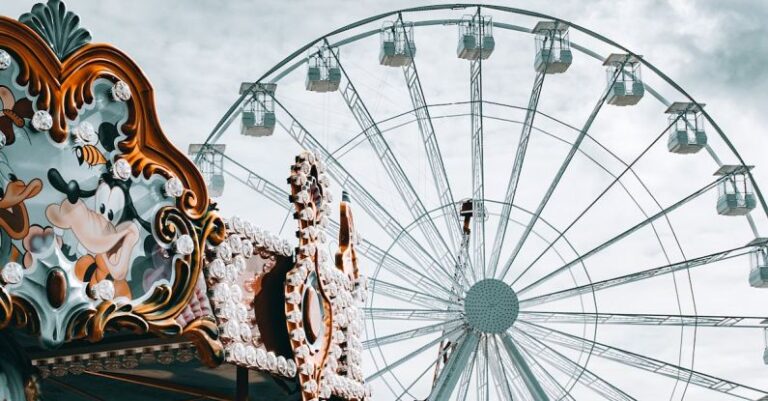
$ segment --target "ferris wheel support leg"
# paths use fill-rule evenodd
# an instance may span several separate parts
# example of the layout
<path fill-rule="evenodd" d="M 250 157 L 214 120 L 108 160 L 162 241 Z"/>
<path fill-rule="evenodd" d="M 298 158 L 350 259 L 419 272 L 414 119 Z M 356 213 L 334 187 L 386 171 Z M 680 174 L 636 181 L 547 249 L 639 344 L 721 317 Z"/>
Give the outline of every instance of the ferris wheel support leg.
<path fill-rule="evenodd" d="M 508 355 L 516 369 L 520 374 L 533 400 L 538 401 L 548 401 L 549 399 L 520 351 L 517 346 L 509 335 L 505 334 L 500 336 L 504 347 Z"/>
<path fill-rule="evenodd" d="M 499 278 L 503 280 L 526 241 L 536 223 L 558 185 L 573 158 L 578 151 L 580 145 L 603 106 L 609 94 L 609 89 L 615 83 L 623 69 L 629 59 L 628 55 L 619 68 L 617 68 L 608 86 L 603 92 L 583 126 L 556 174 L 528 224 L 527 224 L 512 253 L 505 263 Z"/>
<path fill-rule="evenodd" d="M 514 340 L 532 350 L 540 358 L 545 361 L 568 377 L 580 377 L 576 380 L 584 384 L 588 384 L 589 388 L 606 399 L 612 401 L 635 401 L 635 399 L 627 394 L 623 391 L 586 368 L 581 366 L 567 357 L 536 338 L 522 331 L 513 328 L 511 331 Z"/>
<path fill-rule="evenodd" d="M 510 386 L 512 379 L 507 377 L 507 370 L 504 369 L 501 351 L 499 346 L 497 336 L 492 336 L 493 342 L 494 355 L 499 356 L 491 360 L 491 374 L 498 394 L 502 396 L 505 401 L 513 401 L 514 399 L 512 389 Z"/>
<path fill-rule="evenodd" d="M 732 175 L 723 175 L 711 183 L 703 187 L 670 206 L 649 217 L 632 227 L 574 259 L 570 262 L 525 287 L 517 293 L 519 295 L 531 290 L 545 281 L 550 279 L 555 276 L 566 271 L 572 266 L 583 261 L 605 249 L 658 219 L 663 217 L 706 192 L 714 188 L 720 183 Z"/>
<path fill-rule="evenodd" d="M 470 382 L 475 365 L 479 363 L 478 359 L 480 356 L 478 353 L 479 349 L 474 349 L 473 352 L 473 357 L 470 357 L 468 366 L 464 367 L 460 382 L 458 386 L 458 391 L 456 401 L 466 401 L 469 393 L 470 386 Z M 478 348 L 479 348 L 480 344 L 478 342 Z M 450 397 L 450 393 L 446 395 Z"/>
<path fill-rule="evenodd" d="M 451 352 L 449 360 L 441 370 L 431 394 L 428 399 L 432 401 L 440 401 L 449 399 L 453 392 L 463 372 L 468 369 L 468 363 L 478 345 L 481 336 L 470 329 L 458 342 L 455 349 Z"/>
<path fill-rule="evenodd" d="M 523 343 L 519 343 L 519 348 L 524 357 L 532 363 L 532 368 L 538 373 L 538 377 L 540 377 L 542 386 L 550 397 L 559 401 L 575 401 L 574 399 L 563 387 L 539 361 L 535 358 L 533 353 Z"/>
<path fill-rule="evenodd" d="M 627 366 L 676 380 L 680 380 L 713 391 L 745 399 L 758 399 L 768 396 L 768 390 L 759 389 L 696 371 L 673 364 L 611 346 L 532 323 L 521 322 L 521 329 L 529 335 L 547 342 L 576 350 L 589 352 L 593 355 L 620 363 Z"/>

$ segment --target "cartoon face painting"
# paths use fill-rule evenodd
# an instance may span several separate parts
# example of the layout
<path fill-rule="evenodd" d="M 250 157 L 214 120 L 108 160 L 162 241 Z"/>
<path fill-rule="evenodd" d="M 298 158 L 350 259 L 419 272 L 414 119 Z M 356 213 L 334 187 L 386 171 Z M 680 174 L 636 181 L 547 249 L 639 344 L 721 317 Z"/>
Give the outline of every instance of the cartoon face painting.
<path fill-rule="evenodd" d="M 102 176 L 96 188 L 91 190 L 81 190 L 77 181 L 70 181 L 66 183 L 59 170 L 51 169 L 48 174 L 48 179 L 55 188 L 67 196 L 60 204 L 49 205 L 46 209 L 46 217 L 55 227 L 65 230 L 71 230 L 79 243 L 88 253 L 78 259 L 75 269 L 77 277 L 87 283 L 96 283 L 103 280 L 113 280 L 116 295 L 131 298 L 131 292 L 126 280 L 130 266 L 132 251 L 139 241 L 139 225 L 134 221 L 137 217 L 128 193 L 128 186 L 127 182 L 117 180 L 106 174 Z M 85 199 L 93 197 L 92 207 L 86 204 Z"/>

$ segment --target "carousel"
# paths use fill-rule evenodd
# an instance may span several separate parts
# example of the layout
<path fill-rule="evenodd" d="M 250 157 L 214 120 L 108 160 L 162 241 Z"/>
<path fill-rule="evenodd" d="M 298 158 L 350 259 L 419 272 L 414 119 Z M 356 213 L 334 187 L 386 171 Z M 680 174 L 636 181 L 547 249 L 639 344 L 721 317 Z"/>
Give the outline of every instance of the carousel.
<path fill-rule="evenodd" d="M 301 152 L 286 161 L 286 188 L 295 211 L 296 238 L 281 238 L 237 216 L 226 219 L 211 201 L 203 177 L 193 163 L 166 138 L 158 122 L 150 82 L 126 54 L 108 45 L 90 43 L 91 35 L 61 1 L 38 4 L 17 20 L 0 16 L 0 146 L 2 193 L 0 216 L 0 400 L 178 400 L 315 399 L 362 400 L 368 397 L 360 365 L 361 300 L 366 290 L 355 256 L 356 233 L 350 203 L 344 199 L 332 206 L 322 163 L 312 152 Z M 337 251 L 333 258 L 326 252 L 324 224 L 331 215 L 341 223 Z"/>

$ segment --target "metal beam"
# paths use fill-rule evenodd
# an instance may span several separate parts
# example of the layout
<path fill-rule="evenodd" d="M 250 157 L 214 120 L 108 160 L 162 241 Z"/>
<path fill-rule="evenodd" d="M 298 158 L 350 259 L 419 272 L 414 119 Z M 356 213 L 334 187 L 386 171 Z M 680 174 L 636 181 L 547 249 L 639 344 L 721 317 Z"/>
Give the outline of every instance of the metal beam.
<path fill-rule="evenodd" d="M 440 284 L 416 269 L 390 254 L 363 238 L 357 245 L 357 252 L 377 265 L 381 264 L 384 269 L 405 280 L 415 288 L 421 288 L 435 294 L 442 294 L 447 297 L 451 294 Z M 293 205 L 288 201 L 289 193 L 227 155 L 212 148 L 212 150 L 218 153 L 231 164 L 240 169 L 244 175 L 237 174 L 228 169 L 223 170 L 226 174 L 288 211 L 293 211 Z M 339 223 L 334 219 L 329 219 L 328 234 L 333 237 L 338 237 L 339 231 Z"/>
<path fill-rule="evenodd" d="M 504 198 L 504 204 L 495 236 L 491 253 L 491 258 L 488 264 L 490 271 L 489 277 L 495 277 L 506 232 L 508 223 L 515 197 L 534 121 L 537 112 L 538 104 L 549 63 L 549 59 L 553 52 L 549 51 L 545 62 L 545 69 L 536 75 L 530 95 L 524 123 L 523 123 L 512 169 Z M 549 37 L 550 51 L 553 43 L 554 29 Z"/>
<path fill-rule="evenodd" d="M 568 377 L 576 378 L 575 380 L 604 398 L 611 401 L 635 401 L 635 399 L 627 394 L 623 391 L 595 374 L 584 366 L 578 364 L 536 338 L 527 334 L 524 332 L 513 328 L 511 334 L 515 341 L 534 351 L 536 356 L 542 360 L 545 361 Z"/>
<path fill-rule="evenodd" d="M 530 312 L 520 311 L 519 319 L 526 322 L 547 323 L 604 324 L 654 326 L 685 326 L 708 327 L 743 328 L 761 329 L 768 328 L 768 317 L 734 316 L 709 316 L 687 315 L 641 314 L 613 313 L 567 312 Z"/>
<path fill-rule="evenodd" d="M 611 88 L 619 76 L 630 56 L 627 56 L 619 69 L 617 68 L 612 77 L 609 84 L 604 90 L 599 100 L 595 105 L 593 109 L 572 145 L 568 154 L 559 169 L 527 226 L 525 228 L 512 253 L 505 263 L 502 272 L 499 276 L 502 280 L 505 277 L 515 259 L 519 253 L 540 216 L 558 185 L 573 158 L 577 152 L 580 145 L 603 106 Z"/>
<path fill-rule="evenodd" d="M 561 231 L 555 239 L 551 241 L 527 267 L 522 272 L 518 274 L 516 278 L 512 283 L 516 282 L 525 274 L 552 248 L 557 241 L 561 238 L 593 207 L 615 185 L 619 184 L 628 194 L 629 192 L 626 188 L 620 181 L 625 174 L 631 171 L 637 177 L 632 170 L 632 167 L 648 153 L 658 141 L 665 137 L 671 128 L 675 125 L 682 115 L 680 115 L 667 125 L 645 149 L 628 164 L 621 162 L 626 165 L 620 174 L 615 175 L 609 171 L 607 172 L 614 178 L 608 186 L 583 210 Z M 648 217 L 646 213 L 634 197 L 631 197 L 633 201 L 646 217 Z"/>
<path fill-rule="evenodd" d="M 458 342 L 455 350 L 451 352 L 449 360 L 440 372 L 432 392 L 427 400 L 438 401 L 448 400 L 452 394 L 461 375 L 467 369 L 467 365 L 480 340 L 480 335 L 470 329 Z"/>
<path fill-rule="evenodd" d="M 732 175 L 728 174 L 720 177 L 711 183 L 695 191 L 681 200 L 638 223 L 634 226 L 617 235 L 571 261 L 525 287 L 517 293 L 519 295 L 531 290 L 545 281 L 561 273 L 566 271 L 572 266 L 583 261 L 596 254 L 615 243 L 625 238 L 661 217 L 663 217 L 701 195 L 714 188 L 721 182 Z"/>
<path fill-rule="evenodd" d="M 478 342 L 478 347 L 472 351 L 472 355 L 469 360 L 469 365 L 465 366 L 461 376 L 460 382 L 458 386 L 458 392 L 456 397 L 456 401 L 467 401 L 468 393 L 469 395 L 470 383 L 474 367 L 478 361 L 478 349 L 480 345 Z M 450 397 L 450 393 L 446 396 Z"/>
<path fill-rule="evenodd" d="M 461 328 L 457 328 L 433 340 L 414 351 L 401 358 L 369 376 L 364 380 L 367 382 L 373 381 L 375 379 L 392 370 L 407 362 L 416 356 L 433 347 L 445 339 L 450 340 L 454 338 L 463 331 Z"/>
<path fill-rule="evenodd" d="M 290 123 L 289 128 L 283 123 L 281 118 L 277 123 L 302 147 L 316 152 L 326 165 L 327 172 L 339 183 L 341 187 L 350 193 L 363 210 L 383 229 L 385 233 L 423 267 L 430 277 L 444 284 L 446 290 L 452 286 L 453 278 L 437 260 L 427 251 L 421 245 L 377 200 L 374 196 L 367 191 L 316 138 L 303 127 L 285 107 L 285 106 L 270 93 L 267 93 L 273 98 L 274 102 L 285 114 Z"/>
<path fill-rule="evenodd" d="M 457 310 L 433 309 L 407 309 L 385 308 L 369 308 L 367 307 L 363 309 L 366 319 L 383 320 L 407 320 L 411 321 L 418 320 L 427 320 L 431 321 L 442 320 L 453 320 L 462 316 L 462 312 Z"/>
<path fill-rule="evenodd" d="M 510 336 L 507 334 L 502 334 L 500 338 L 505 349 L 514 366 L 520 374 L 524 383 L 525 383 L 529 393 L 534 401 L 548 401 L 549 399 L 521 353 Z"/>
<path fill-rule="evenodd" d="M 369 284 L 371 292 L 377 295 L 383 295 L 394 299 L 398 299 L 411 304 L 416 304 L 425 308 L 438 308 L 447 309 L 456 306 L 453 302 L 428 293 L 390 283 L 377 278 L 369 278 L 370 284 Z"/>
<path fill-rule="evenodd" d="M 521 322 L 519 328 L 531 336 L 550 343 L 557 344 L 564 347 L 576 350 L 590 349 L 592 355 L 616 362 L 623 365 L 695 385 L 706 389 L 744 399 L 753 400 L 761 399 L 768 396 L 768 390 L 764 390 L 720 378 L 629 351 L 548 328 L 531 323 Z"/>
<path fill-rule="evenodd" d="M 485 237 L 484 174 L 483 127 L 482 56 L 471 61 L 470 68 L 471 121 L 472 183 L 472 196 L 474 212 L 473 214 L 472 241 L 473 248 L 472 259 L 473 266 L 477 273 L 476 277 L 485 275 Z M 479 37 L 483 37 L 484 24 L 481 19 L 479 7 L 477 15 L 480 30 Z"/>
<path fill-rule="evenodd" d="M 489 376 L 489 368 L 488 337 L 484 337 L 480 343 L 477 350 L 477 362 L 476 366 L 477 374 L 476 386 L 477 394 L 476 401 L 488 401 L 490 397 L 490 388 L 488 376 Z"/>
<path fill-rule="evenodd" d="M 403 331 L 367 340 L 363 342 L 363 348 L 367 350 L 373 347 L 378 347 L 402 341 L 411 339 L 441 331 L 450 331 L 462 325 L 462 321 L 458 319 L 453 320 Z"/>
<path fill-rule="evenodd" d="M 752 252 L 756 245 L 748 245 L 741 247 L 735 248 L 692 259 L 666 265 L 614 278 L 604 280 L 568 289 L 550 293 L 526 299 L 520 300 L 520 307 L 529 307 L 545 303 L 580 295 L 635 282 L 648 279 L 682 270 L 689 269 L 723 260 L 741 256 Z"/>
<path fill-rule="evenodd" d="M 521 375 L 523 382 L 525 383 L 529 393 L 534 401 L 548 401 L 549 399 L 521 353 L 510 336 L 507 334 L 502 334 L 500 338 L 509 357 L 512 361 L 515 367 Z"/>
<path fill-rule="evenodd" d="M 339 87 L 339 91 L 359 126 L 364 131 L 368 141 L 397 190 L 407 209 L 415 222 L 426 217 L 425 224 L 417 225 L 426 238 L 429 246 L 437 256 L 436 260 L 441 263 L 440 267 L 456 265 L 455 258 L 434 222 L 429 218 L 427 210 L 400 164 L 346 71 L 337 54 L 331 50 L 333 56 L 347 84 Z M 325 45 L 330 46 L 326 39 Z"/>
<path fill-rule="evenodd" d="M 411 52 L 410 40 L 401 15 L 398 16 L 400 25 L 395 24 L 395 30 L 398 26 L 402 30 L 406 51 L 412 62 L 405 64 L 402 69 L 415 115 L 417 119 L 418 127 L 425 150 L 440 204 L 445 205 L 455 205 L 455 202 L 434 128 L 430 112 L 426 102 L 423 89 L 416 64 L 416 58 Z M 444 214 L 444 218 L 453 250 L 457 248 L 461 241 L 460 235 L 461 231 L 460 220 L 457 210 L 453 207 L 453 213 Z"/>
<path fill-rule="evenodd" d="M 499 396 L 503 397 L 505 401 L 513 401 L 514 399 L 512 389 L 510 385 L 511 379 L 507 377 L 507 373 L 503 365 L 503 360 L 501 357 L 501 353 L 496 336 L 492 336 L 493 342 L 494 353 L 497 357 L 491 358 L 491 374 Z"/>
<path fill-rule="evenodd" d="M 535 354 L 522 343 L 517 343 L 522 354 L 529 362 L 529 364 L 540 379 L 542 386 L 551 398 L 560 401 L 575 401 L 568 391 L 567 391 L 537 359 L 534 355 L 539 356 Z"/>

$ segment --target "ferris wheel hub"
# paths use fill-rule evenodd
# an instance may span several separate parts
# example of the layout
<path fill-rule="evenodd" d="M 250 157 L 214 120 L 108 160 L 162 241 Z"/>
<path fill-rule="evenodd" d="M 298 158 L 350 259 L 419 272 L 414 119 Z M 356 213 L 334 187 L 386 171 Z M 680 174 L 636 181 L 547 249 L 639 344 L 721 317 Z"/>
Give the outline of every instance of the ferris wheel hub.
<path fill-rule="evenodd" d="M 476 283 L 468 290 L 464 302 L 465 319 L 468 325 L 478 331 L 485 333 L 503 333 L 512 326 L 518 317 L 519 309 L 519 304 L 517 295 L 513 289 L 501 280 L 493 279 L 484 279 Z"/>

